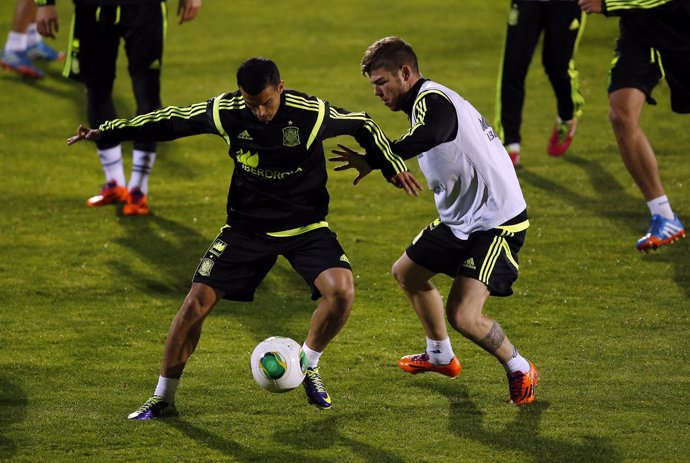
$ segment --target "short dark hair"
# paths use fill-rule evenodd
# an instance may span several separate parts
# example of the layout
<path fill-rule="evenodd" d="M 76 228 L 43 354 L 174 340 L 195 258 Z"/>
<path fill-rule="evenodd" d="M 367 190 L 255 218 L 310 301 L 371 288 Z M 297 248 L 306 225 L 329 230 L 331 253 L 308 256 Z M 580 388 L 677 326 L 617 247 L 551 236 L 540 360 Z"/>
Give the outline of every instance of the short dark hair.
<path fill-rule="evenodd" d="M 254 57 L 246 60 L 239 66 L 236 76 L 238 86 L 251 96 L 260 94 L 266 88 L 271 85 L 277 87 L 280 82 L 280 73 L 276 64 L 271 59 L 260 57 Z"/>
<path fill-rule="evenodd" d="M 414 72 L 419 73 L 417 57 L 411 45 L 398 36 L 390 36 L 381 39 L 369 46 L 364 55 L 361 62 L 361 66 L 362 74 L 369 75 L 373 69 L 383 68 L 389 71 L 393 72 L 399 69 L 404 65 L 410 66 Z"/>

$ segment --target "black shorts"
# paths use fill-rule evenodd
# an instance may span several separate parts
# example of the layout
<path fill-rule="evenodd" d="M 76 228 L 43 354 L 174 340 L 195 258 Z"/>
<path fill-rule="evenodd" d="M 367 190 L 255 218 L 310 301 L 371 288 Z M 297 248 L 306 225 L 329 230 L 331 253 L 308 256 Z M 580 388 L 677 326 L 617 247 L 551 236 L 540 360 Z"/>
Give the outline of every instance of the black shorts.
<path fill-rule="evenodd" d="M 193 278 L 193 282 L 205 284 L 225 292 L 224 299 L 239 301 L 252 301 L 256 289 L 275 263 L 279 255 L 283 255 L 290 263 L 297 273 L 303 277 L 311 289 L 313 301 L 322 296 L 314 283 L 320 273 L 331 268 L 352 269 L 343 249 L 339 243 L 336 234 L 326 227 L 316 229 L 299 235 L 287 237 L 272 237 L 265 234 L 238 230 L 225 226 L 213 242 L 200 262 Z"/>
<path fill-rule="evenodd" d="M 671 109 L 677 113 L 690 113 L 690 28 L 688 24 L 690 17 L 678 11 L 674 14 L 661 12 L 655 15 L 633 15 L 621 18 L 621 33 L 616 45 L 616 48 L 609 75 L 608 93 L 625 88 L 635 88 L 644 91 L 648 104 L 656 104 L 651 92 L 663 77 L 669 85 L 671 96 Z M 687 21 L 679 21 L 684 15 Z"/>
<path fill-rule="evenodd" d="M 114 81 L 116 74 L 116 63 L 121 39 L 124 39 L 130 75 L 154 70 L 160 73 L 162 59 L 167 10 L 165 2 L 142 2 L 118 5 L 76 5 L 73 20 L 64 72 L 65 77 L 69 77 L 89 85 L 108 83 Z"/>
<path fill-rule="evenodd" d="M 406 251 L 409 258 L 418 265 L 436 273 L 442 273 L 454 278 L 460 275 L 478 280 L 485 284 L 493 296 L 508 296 L 512 294 L 512 285 L 518 276 L 518 253 L 525 240 L 526 230 L 512 232 L 498 228 L 472 233 L 467 240 L 461 240 L 454 236 L 450 228 L 437 219 L 420 233 Z M 525 212 L 523 220 L 528 220 Z"/>

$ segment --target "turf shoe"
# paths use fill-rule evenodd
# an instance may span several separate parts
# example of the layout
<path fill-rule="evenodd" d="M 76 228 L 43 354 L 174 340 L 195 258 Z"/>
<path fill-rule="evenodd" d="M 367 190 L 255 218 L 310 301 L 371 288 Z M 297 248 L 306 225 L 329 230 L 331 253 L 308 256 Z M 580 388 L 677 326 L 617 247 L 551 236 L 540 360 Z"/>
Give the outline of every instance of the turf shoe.
<path fill-rule="evenodd" d="M 564 155 L 571 145 L 575 132 L 577 124 L 577 119 L 575 117 L 569 121 L 563 121 L 557 119 L 548 142 L 547 149 L 548 154 L 556 157 Z"/>
<path fill-rule="evenodd" d="M 64 54 L 62 51 L 58 51 L 49 46 L 42 41 L 34 45 L 27 48 L 26 52 L 29 58 L 33 60 L 38 59 L 48 61 L 60 61 L 64 60 Z"/>
<path fill-rule="evenodd" d="M 0 60 L 0 66 L 6 69 L 11 70 L 25 76 L 37 79 L 42 79 L 44 75 L 43 71 L 34 66 L 26 51 L 22 52 L 5 50 L 2 57 Z"/>
<path fill-rule="evenodd" d="M 636 244 L 636 248 L 641 252 L 647 252 L 672 243 L 680 238 L 684 238 L 686 234 L 684 227 L 677 215 L 674 215 L 673 221 L 657 214 L 653 214 L 650 221 L 650 226 L 646 235 L 639 239 Z"/>
<path fill-rule="evenodd" d="M 509 390 L 510 398 L 508 402 L 509 403 L 517 405 L 525 405 L 533 402 L 535 397 L 534 388 L 539 383 L 539 374 L 537 369 L 533 363 L 529 362 L 530 370 L 526 373 L 519 371 L 508 374 Z"/>
<path fill-rule="evenodd" d="M 147 195 L 142 192 L 140 188 L 134 187 L 129 193 L 126 203 L 123 208 L 123 215 L 128 216 L 142 216 L 149 215 L 148 200 Z"/>
<path fill-rule="evenodd" d="M 328 409 L 333 405 L 330 397 L 323 384 L 323 382 L 319 373 L 318 367 L 314 368 L 307 368 L 303 384 L 307 397 L 309 403 L 323 409 Z"/>
<path fill-rule="evenodd" d="M 149 399 L 136 411 L 128 415 L 128 419 L 133 420 L 147 420 L 159 418 L 173 417 L 178 415 L 174 405 L 164 401 L 162 397 L 154 395 Z"/>
<path fill-rule="evenodd" d="M 97 207 L 107 205 L 113 203 L 124 203 L 128 201 L 129 195 L 127 188 L 123 186 L 118 186 L 116 181 L 109 181 L 102 189 L 99 194 L 88 199 L 85 203 L 90 207 Z"/>
<path fill-rule="evenodd" d="M 398 360 L 398 365 L 402 370 L 412 374 L 416 374 L 428 372 L 435 372 L 450 377 L 452 380 L 460 374 L 462 367 L 456 356 L 447 364 L 436 365 L 430 362 L 428 354 L 425 352 L 421 354 L 406 355 Z"/>

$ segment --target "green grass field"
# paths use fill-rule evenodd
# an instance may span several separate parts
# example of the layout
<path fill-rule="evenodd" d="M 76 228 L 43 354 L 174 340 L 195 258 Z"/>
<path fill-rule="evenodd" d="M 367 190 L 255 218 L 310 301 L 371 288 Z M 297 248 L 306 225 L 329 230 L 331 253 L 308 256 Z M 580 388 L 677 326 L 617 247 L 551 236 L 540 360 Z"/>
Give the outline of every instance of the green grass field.
<path fill-rule="evenodd" d="M 485 312 L 497 318 L 523 354 L 538 364 L 542 376 L 535 405 L 519 408 L 506 405 L 507 385 L 501 365 L 456 333 L 450 334 L 464 371 L 454 382 L 442 376 L 406 376 L 396 368 L 397 357 L 424 349 L 422 328 L 390 274 L 390 267 L 417 232 L 436 217 L 430 191 L 411 199 L 373 175 L 354 188 L 351 173 L 330 174 L 332 202 L 329 219 L 354 265 L 358 295 L 350 321 L 322 357 L 321 370 L 335 404 L 329 412 L 308 406 L 301 389 L 284 395 L 264 393 L 253 381 L 248 364 L 253 345 L 273 334 L 303 340 L 313 308 L 306 285 L 282 260 L 263 283 L 253 304 L 222 302 L 206 322 L 200 346 L 188 365 L 177 395 L 179 418 L 154 422 L 129 422 L 124 418 L 154 392 L 166 329 L 184 297 L 197 262 L 225 220 L 225 201 L 232 165 L 221 138 L 202 136 L 161 145 L 151 181 L 151 217 L 121 218 L 113 208 L 88 209 L 83 203 L 104 181 L 93 145 L 66 146 L 65 140 L 86 117 L 83 87 L 60 78 L 60 64 L 48 63 L 45 81 L 26 81 L 9 72 L 0 73 L 0 141 L 2 213 L 0 217 L 0 460 L 23 462 L 233 461 L 240 462 L 559 462 L 688 461 L 690 453 L 690 358 L 689 354 L 690 242 L 684 241 L 649 255 L 636 254 L 633 244 L 647 228 L 648 210 L 622 163 L 607 119 L 606 76 L 617 31 L 617 20 L 591 16 L 577 59 L 587 104 L 572 149 L 563 159 L 548 158 L 545 148 L 556 106 L 537 53 L 530 72 L 523 130 L 523 169 L 519 175 L 532 221 L 521 256 L 521 273 L 512 298 L 490 300 Z M 379 103 L 357 65 L 365 48 L 377 38 L 398 33 L 415 46 L 424 75 L 458 90 L 492 122 L 494 116 L 495 84 L 508 4 L 490 1 L 263 1 L 205 1 L 199 18 L 179 28 L 170 16 L 163 80 L 163 104 L 187 105 L 235 88 L 233 71 L 247 56 L 266 55 L 278 62 L 287 86 L 312 93 L 351 110 L 366 109 L 393 139 L 404 131 L 408 122 Z M 646 108 L 642 123 L 657 153 L 667 193 L 679 215 L 690 223 L 689 119 L 670 113 L 666 84 L 654 91 L 660 105 Z M 121 56 L 115 99 L 122 117 L 134 112 L 125 58 Z M 65 45 L 72 4 L 62 0 L 59 46 Z M 2 5 L 3 34 L 9 31 L 12 1 Z M 436 283 L 445 295 L 450 280 L 438 277 Z M 131 145 L 125 145 L 127 172 Z"/>

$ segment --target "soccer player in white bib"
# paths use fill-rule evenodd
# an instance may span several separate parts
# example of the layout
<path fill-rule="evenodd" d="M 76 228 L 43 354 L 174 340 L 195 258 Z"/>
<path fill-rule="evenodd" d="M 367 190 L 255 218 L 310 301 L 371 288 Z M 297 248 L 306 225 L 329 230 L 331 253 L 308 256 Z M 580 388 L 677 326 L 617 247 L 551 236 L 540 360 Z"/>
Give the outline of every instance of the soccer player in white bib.
<path fill-rule="evenodd" d="M 534 402 L 534 388 L 540 377 L 533 363 L 522 357 L 497 322 L 481 313 L 489 296 L 509 296 L 518 274 L 518 252 L 522 245 L 529 225 L 524 198 L 511 161 L 501 142 L 483 116 L 459 94 L 442 85 L 421 77 L 415 53 L 410 45 L 399 37 L 387 37 L 377 41 L 367 49 L 361 63 L 362 72 L 369 78 L 376 96 L 393 111 L 403 111 L 409 116 L 411 129 L 392 144 L 393 151 L 404 159 L 416 157 L 435 199 L 439 217 L 421 232 L 393 266 L 392 273 L 415 310 L 426 334 L 426 352 L 402 357 L 397 364 L 401 369 L 412 374 L 435 372 L 454 378 L 461 372 L 461 365 L 453 351 L 446 327 L 443 300 L 430 278 L 442 272 L 454 279 L 445 307 L 449 325 L 494 356 L 504 367 L 508 376 L 510 402 L 519 405 Z M 356 185 L 370 170 L 365 157 L 341 145 L 331 160 L 345 162 L 335 170 L 357 169 Z"/>

